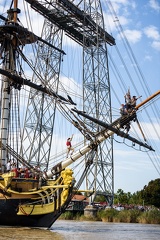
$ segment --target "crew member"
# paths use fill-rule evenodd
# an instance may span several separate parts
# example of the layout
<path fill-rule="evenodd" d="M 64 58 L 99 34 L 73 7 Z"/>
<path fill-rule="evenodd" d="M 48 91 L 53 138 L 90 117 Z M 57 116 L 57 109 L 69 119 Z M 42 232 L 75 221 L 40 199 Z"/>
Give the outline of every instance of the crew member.
<path fill-rule="evenodd" d="M 128 112 L 128 110 L 131 106 L 131 99 L 130 92 L 128 89 L 128 91 L 124 97 L 125 99 L 125 103 L 127 110 Z"/>
<path fill-rule="evenodd" d="M 136 107 L 136 103 L 137 99 L 138 99 L 143 96 L 135 97 L 137 96 L 133 96 L 131 100 L 131 106 L 132 108 Z"/>
<path fill-rule="evenodd" d="M 69 139 L 68 137 L 66 144 L 67 148 L 67 159 L 70 152 L 71 151 L 72 151 L 71 154 L 72 155 L 74 151 L 74 147 L 73 149 L 71 142 L 73 138 L 73 133 L 72 135 Z"/>
<path fill-rule="evenodd" d="M 127 110 L 126 105 L 122 104 L 121 103 L 120 112 L 121 115 L 126 115 L 128 113 Z"/>

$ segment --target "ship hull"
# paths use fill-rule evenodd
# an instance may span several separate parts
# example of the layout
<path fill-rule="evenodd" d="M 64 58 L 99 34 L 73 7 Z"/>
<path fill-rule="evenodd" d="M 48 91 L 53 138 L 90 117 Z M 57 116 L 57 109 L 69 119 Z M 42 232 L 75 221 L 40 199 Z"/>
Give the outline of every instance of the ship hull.
<path fill-rule="evenodd" d="M 0 225 L 3 226 L 17 226 L 30 227 L 47 228 L 51 227 L 51 226 L 56 220 L 60 215 L 62 212 L 57 210 L 51 213 L 40 215 L 17 215 L 17 212 L 18 206 L 21 202 L 22 205 L 22 201 L 20 200 L 16 200 L 10 199 L 8 200 L 0 200 Z"/>
<path fill-rule="evenodd" d="M 17 215 L 18 208 L 19 204 L 24 204 L 22 203 L 26 201 L 23 198 L 23 201 L 18 199 L 0 200 L 0 225 L 3 226 L 28 227 L 39 228 L 43 228 L 47 229 L 51 227 L 52 225 L 63 212 L 64 212 L 68 205 L 71 199 L 71 194 L 69 197 L 63 206 L 62 206 L 57 210 L 55 210 L 51 213 L 36 215 Z"/>
<path fill-rule="evenodd" d="M 0 182 L 0 225 L 3 226 L 31 227 L 38 228 L 50 228 L 60 215 L 64 212 L 71 200 L 73 192 L 73 188 L 74 184 L 72 176 L 71 177 L 72 171 L 68 169 L 63 171 L 59 177 L 56 182 L 52 180 L 48 180 L 48 184 L 42 186 L 37 190 L 39 182 L 35 179 L 29 179 L 13 178 L 14 173 L 13 172 L 2 174 L 3 177 Z M 62 183 L 68 183 L 67 185 Z M 61 175 L 63 175 L 63 179 Z"/>

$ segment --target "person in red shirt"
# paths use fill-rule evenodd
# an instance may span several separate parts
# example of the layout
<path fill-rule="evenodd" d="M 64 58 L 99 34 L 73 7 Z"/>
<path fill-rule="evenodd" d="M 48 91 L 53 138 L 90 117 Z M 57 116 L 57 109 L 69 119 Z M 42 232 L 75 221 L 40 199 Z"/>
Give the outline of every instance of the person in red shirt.
<path fill-rule="evenodd" d="M 70 152 L 71 151 L 72 151 L 71 154 L 72 155 L 74 151 L 74 147 L 73 149 L 71 142 L 73 138 L 73 134 L 72 133 L 72 137 L 68 138 L 66 143 L 67 149 L 67 159 Z"/>

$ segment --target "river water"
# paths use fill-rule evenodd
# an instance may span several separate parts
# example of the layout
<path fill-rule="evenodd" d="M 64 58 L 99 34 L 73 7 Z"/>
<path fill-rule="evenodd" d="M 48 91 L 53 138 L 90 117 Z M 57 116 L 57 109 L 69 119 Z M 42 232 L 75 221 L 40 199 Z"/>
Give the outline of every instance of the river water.
<path fill-rule="evenodd" d="M 20 239 L 27 240 L 84 240 L 108 240 L 106 239 L 113 240 L 160 240 L 160 225 L 147 224 L 115 223 L 92 222 L 84 221 L 70 221 L 57 220 L 53 225 L 50 230 L 35 229 L 25 228 L 16 228 L 0 227 L 0 240 L 22 240 Z"/>

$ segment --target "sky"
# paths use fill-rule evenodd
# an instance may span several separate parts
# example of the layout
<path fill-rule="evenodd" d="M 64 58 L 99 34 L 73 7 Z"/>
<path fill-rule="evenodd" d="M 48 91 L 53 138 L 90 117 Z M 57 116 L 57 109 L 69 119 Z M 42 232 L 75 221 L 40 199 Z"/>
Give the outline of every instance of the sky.
<path fill-rule="evenodd" d="M 104 18 L 106 29 L 116 40 L 116 46 L 108 46 L 108 53 L 111 57 L 118 68 L 124 82 L 122 86 L 123 90 L 122 92 L 120 88 L 120 82 L 116 78 L 112 70 L 112 65 L 109 61 L 110 71 L 110 77 L 112 100 L 112 107 L 113 119 L 117 117 L 120 105 L 124 100 L 124 93 L 130 88 L 131 94 L 138 96 L 142 95 L 142 97 L 138 103 L 157 91 L 160 90 L 160 0 L 132 0 L 115 0 L 111 1 L 101 0 L 104 13 Z M 114 143 L 114 190 L 122 189 L 126 192 L 131 192 L 131 193 L 142 190 L 150 181 L 160 177 L 160 152 L 159 148 L 160 144 L 160 140 L 159 136 L 160 130 L 160 124 L 156 121 L 155 114 L 160 120 L 160 95 L 154 103 L 156 114 L 152 111 L 152 105 L 147 106 L 147 108 L 138 112 L 138 119 L 140 122 L 146 137 L 149 145 L 151 144 L 156 150 L 156 154 L 141 152 L 138 148 L 134 149 L 128 146 L 127 141 L 124 145 L 123 141 L 115 136 Z M 64 74 L 61 80 L 65 85 L 66 88 L 71 87 L 75 88 L 80 88 L 80 80 L 82 76 L 79 71 L 77 66 L 80 64 L 82 56 L 80 53 L 80 47 L 72 41 L 70 41 L 66 38 L 63 44 L 64 49 L 68 55 L 64 57 L 62 67 L 65 74 Z M 131 54 L 137 61 L 140 72 L 136 75 L 134 68 L 135 62 L 131 62 L 126 52 L 126 48 L 123 44 L 124 35 L 125 35 L 128 41 L 129 45 L 133 52 L 134 56 Z M 38 21 L 38 15 L 32 10 L 34 21 L 33 27 L 35 34 L 40 35 L 42 24 L 41 19 Z M 116 48 L 120 51 L 125 63 L 127 63 L 130 75 L 127 74 L 124 67 L 117 54 Z M 9 1 L 0 0 L 0 8 L 1 12 L 4 12 L 4 2 L 9 5 Z M 59 145 L 66 140 L 61 136 L 58 141 Z M 68 137 L 70 133 L 70 129 L 67 129 L 66 137 Z M 24 15 L 22 11 L 21 21 L 24 22 Z M 70 54 L 72 50 L 70 49 L 74 49 L 74 53 Z M 137 131 L 137 126 L 135 123 L 134 127 Z M 67 78 L 70 78 L 70 82 L 68 82 Z M 120 36 L 123 32 L 123 38 Z M 72 60 L 69 57 L 71 54 Z M 76 89 L 78 94 L 79 94 L 78 89 Z M 150 124 L 150 119 L 153 124 Z M 134 133 L 131 128 L 131 133 Z M 157 170 L 158 166 L 159 173 Z"/>
<path fill-rule="evenodd" d="M 124 94 L 130 87 L 131 95 L 142 96 L 137 102 L 139 103 L 151 95 L 160 90 L 160 1 L 153 0 L 147 1 L 137 1 L 119 0 L 111 1 L 112 7 L 110 6 L 110 2 L 105 0 L 101 0 L 102 5 L 106 30 L 116 39 L 116 46 L 108 46 L 110 79 L 111 88 L 113 120 L 118 117 L 120 104 L 124 102 Z M 157 97 L 155 102 L 150 104 L 141 111 L 139 111 L 137 116 L 147 140 L 147 144 L 152 146 L 156 151 L 155 153 L 149 152 L 136 146 L 134 149 L 130 147 L 131 143 L 125 142 L 116 136 L 114 138 L 114 189 L 115 193 L 120 187 L 125 192 L 129 192 L 133 193 L 140 190 L 152 180 L 160 177 L 160 153 L 159 149 L 160 143 L 160 136 L 155 130 L 160 134 L 160 123 L 156 118 L 160 119 L 160 98 Z M 67 66 L 67 74 L 75 81 L 79 82 L 80 76 L 77 71 L 79 48 L 71 41 L 66 40 L 63 46 L 67 54 L 67 62 L 71 62 L 69 59 L 69 54 L 72 57 L 72 65 L 67 64 L 64 68 Z M 113 73 L 112 69 L 113 67 L 110 61 L 110 55 L 122 77 L 123 87 L 123 92 L 120 88 L 120 81 L 116 80 L 116 77 Z M 126 45 L 125 48 L 121 36 L 122 32 L 126 36 L 129 46 L 128 51 L 132 50 L 131 55 L 135 54 L 131 57 L 136 59 L 136 63 L 131 61 L 126 52 Z M 117 54 L 116 47 L 126 63 L 129 74 L 127 74 L 124 67 Z M 130 132 L 132 137 L 136 137 L 134 130 L 138 131 L 137 123 L 133 124 Z M 75 49 L 75 55 L 71 55 L 70 45 Z M 153 110 L 156 111 L 156 117 L 151 107 L 157 107 Z M 140 139 L 143 141 L 142 134 L 139 132 Z M 138 74 L 134 73 L 138 70 Z M 153 124 L 149 124 L 151 120 Z"/>
<path fill-rule="evenodd" d="M 136 103 L 139 103 L 147 98 L 151 95 L 160 90 L 160 1 L 154 0 L 142 1 L 114 0 L 111 1 L 101 0 L 102 5 L 106 30 L 115 38 L 116 46 L 108 46 L 109 62 L 109 69 L 111 89 L 112 110 L 113 120 L 118 117 L 120 104 L 124 102 L 124 95 L 129 88 L 131 92 L 131 95 L 142 96 Z M 127 142 L 123 143 L 123 139 L 121 139 L 116 136 L 114 138 L 114 190 L 115 192 L 120 188 L 127 192 L 133 193 L 140 190 L 152 180 L 160 177 L 160 153 L 159 149 L 160 143 L 160 106 L 160 95 L 159 98 L 157 97 L 155 103 L 153 101 L 140 111 L 137 112 L 138 120 L 147 139 L 147 144 L 152 146 L 156 150 L 155 153 L 147 151 L 136 146 L 134 149 L 130 147 L 131 143 Z M 72 65 L 67 65 L 67 70 L 68 76 L 72 77 L 75 81 L 79 82 L 80 76 L 77 72 L 78 58 L 79 50 L 78 46 L 67 40 L 63 45 L 67 53 L 67 62 L 71 62 L 68 60 L 69 54 L 74 59 Z M 143 137 L 138 129 L 137 124 L 133 122 L 130 135 L 143 141 Z M 121 81 L 117 80 L 113 70 L 113 66 L 110 60 L 111 57 L 122 77 Z M 125 67 L 120 60 L 116 49 L 118 49 L 127 66 L 129 73 L 126 73 Z M 130 48 L 124 47 L 122 33 L 127 39 Z M 71 44 L 75 51 L 75 55 L 71 54 L 70 46 Z M 130 52 L 132 60 L 131 61 L 126 51 Z M 139 131 L 138 137 L 134 133 Z M 82 56 L 80 54 L 80 61 Z"/>
<path fill-rule="evenodd" d="M 141 82 L 135 73 L 130 68 L 130 72 L 133 79 L 133 82 L 129 80 L 127 76 L 123 78 L 127 86 L 130 87 L 132 94 L 142 96 L 141 100 L 143 100 L 160 89 L 160 1 L 156 0 L 126 1 L 128 0 L 112 0 L 112 6 L 114 9 L 114 19 L 111 13 L 107 11 L 105 15 L 105 21 L 110 23 L 109 24 L 108 28 L 115 38 L 118 49 L 125 55 L 125 53 L 122 43 L 119 32 L 116 31 L 115 20 L 119 19 L 116 25 L 120 24 L 132 50 L 140 68 L 143 78 L 142 84 L 139 83 Z M 144 110 L 138 114 L 138 118 L 142 123 L 143 130 L 149 142 L 156 145 L 156 159 L 151 154 L 149 158 L 147 154 L 140 151 L 135 151 L 121 144 L 115 144 L 114 159 L 114 177 L 115 191 L 120 188 L 127 192 L 135 192 L 143 189 L 143 188 L 150 181 L 160 177 L 160 173 L 155 168 L 154 164 L 158 162 L 156 166 L 160 166 L 159 162 L 160 160 L 160 151 L 159 153 L 160 140 L 151 126 L 148 119 L 151 118 L 158 133 L 160 130 L 160 123 L 155 121 L 155 116 L 151 110 L 152 106 L 148 106 L 147 109 L 149 116 L 145 116 Z M 160 100 L 158 97 L 155 103 L 157 104 L 156 112 L 158 117 L 160 117 Z M 109 51 L 116 63 L 116 52 L 112 49 Z M 117 104 L 112 94 L 112 104 L 115 108 Z M 114 92 L 118 92 L 117 85 L 113 83 Z M 110 71 L 111 77 L 111 85 L 114 77 Z M 121 72 L 123 75 L 123 65 L 121 68 Z M 122 102 L 123 96 L 119 96 Z M 126 61 L 128 61 L 127 55 L 125 56 Z M 146 89 L 148 89 L 148 94 L 145 93 Z M 108 9 L 108 3 L 105 9 Z M 147 86 L 144 88 L 141 86 L 143 85 Z M 147 135 L 150 131 L 151 135 Z M 104 5 L 105 1 L 103 1 Z"/>

